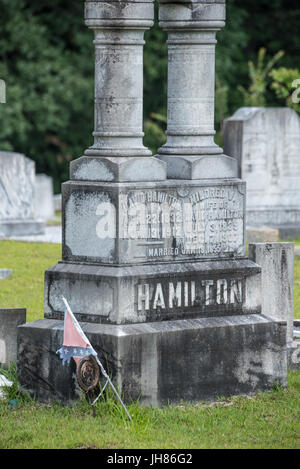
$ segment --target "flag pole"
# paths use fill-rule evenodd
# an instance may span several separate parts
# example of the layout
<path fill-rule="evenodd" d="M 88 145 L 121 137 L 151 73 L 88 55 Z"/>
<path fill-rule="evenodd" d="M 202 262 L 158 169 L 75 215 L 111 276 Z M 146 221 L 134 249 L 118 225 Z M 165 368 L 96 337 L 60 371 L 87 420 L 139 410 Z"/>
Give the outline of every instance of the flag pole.
<path fill-rule="evenodd" d="M 95 358 L 100 368 L 102 373 L 109 383 L 113 391 L 121 404 L 127 415 L 130 421 L 132 422 L 132 419 L 126 407 L 118 393 L 110 378 L 106 372 L 101 362 L 98 357 L 97 353 L 95 352 L 96 354 Z M 66 299 L 62 296 L 62 299 L 66 307 L 71 313 L 74 316 L 68 303 Z M 92 403 L 95 404 L 95 403 L 98 398 Z M 83 331 L 81 332 L 85 335 Z M 100 394 L 98 397 L 100 397 L 101 393 Z M 77 322 L 76 318 L 75 319 Z M 93 347 L 92 348 L 94 351 Z"/>
<path fill-rule="evenodd" d="M 111 380 L 107 374 L 102 364 L 98 358 L 98 356 L 95 356 L 96 360 L 101 369 L 102 373 L 105 377 L 109 383 L 113 391 L 117 397 L 122 406 L 126 413 L 130 421 L 132 422 L 132 419 L 127 409 L 117 391 Z"/>

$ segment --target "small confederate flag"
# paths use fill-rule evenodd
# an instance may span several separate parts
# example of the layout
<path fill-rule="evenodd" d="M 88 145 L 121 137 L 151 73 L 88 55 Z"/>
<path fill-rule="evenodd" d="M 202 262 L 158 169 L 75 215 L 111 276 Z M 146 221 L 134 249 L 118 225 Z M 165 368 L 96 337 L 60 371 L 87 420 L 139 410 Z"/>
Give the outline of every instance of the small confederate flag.
<path fill-rule="evenodd" d="M 65 304 L 64 331 L 64 338 L 63 345 L 56 353 L 60 355 L 60 357 L 63 361 L 63 365 L 67 361 L 68 363 L 73 356 L 76 362 L 76 359 L 81 358 L 92 355 L 97 356 L 97 354 L 91 345 L 81 328 L 64 297 L 62 297 Z"/>

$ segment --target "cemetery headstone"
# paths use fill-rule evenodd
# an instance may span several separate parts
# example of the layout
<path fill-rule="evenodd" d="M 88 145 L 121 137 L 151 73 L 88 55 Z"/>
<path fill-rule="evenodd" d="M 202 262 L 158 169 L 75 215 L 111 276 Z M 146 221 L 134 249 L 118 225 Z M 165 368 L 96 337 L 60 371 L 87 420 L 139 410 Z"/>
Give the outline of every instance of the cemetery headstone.
<path fill-rule="evenodd" d="M 299 150 L 300 142 L 300 118 L 294 110 L 287 108 L 258 108 L 254 107 L 240 109 L 224 123 L 224 148 L 227 154 L 237 159 L 239 167 L 239 175 L 247 184 L 247 226 L 252 227 L 269 227 L 279 229 L 280 238 L 294 237 L 300 234 L 300 154 Z"/>
<path fill-rule="evenodd" d="M 8 368 L 11 362 L 15 362 L 17 358 L 17 330 L 18 326 L 26 323 L 26 309 L 18 308 L 9 308 L 7 309 L 0 309 L 0 367 L 4 368 Z"/>
<path fill-rule="evenodd" d="M 260 265 L 262 268 L 262 288 L 265 293 L 262 298 L 262 313 L 277 320 L 285 320 L 287 323 L 287 358 L 288 368 L 293 369 L 300 368 L 300 334 L 297 338 L 297 320 L 294 320 L 294 243 L 276 243 L 258 243 L 249 245 L 249 258 Z"/>
<path fill-rule="evenodd" d="M 36 174 L 35 191 L 35 198 L 34 209 L 35 217 L 41 219 L 45 221 L 49 220 L 53 218 L 55 214 L 54 198 L 53 191 L 53 179 L 45 174 Z"/>
<path fill-rule="evenodd" d="M 214 87 L 214 61 L 216 34 L 225 24 L 225 0 L 160 2 L 160 24 L 169 34 L 168 140 L 156 159 L 142 143 L 143 35 L 153 24 L 154 4 L 152 0 L 121 2 L 87 1 L 85 5 L 85 22 L 95 32 L 95 122 L 94 143 L 81 158 L 71 163 L 70 180 L 62 185 L 63 238 L 62 243 L 62 261 L 45 272 L 45 319 L 19 327 L 18 374 L 20 385 L 35 394 L 39 400 L 57 399 L 68 402 L 78 397 L 78 387 L 74 381 L 74 366 L 62 367 L 56 352 L 62 344 L 64 306 L 61 296 L 65 297 L 88 338 L 127 401 L 138 399 L 144 405 L 160 405 L 181 401 L 192 401 L 273 388 L 274 382 L 286 385 L 286 322 L 273 320 L 261 314 L 261 268 L 245 256 L 245 183 L 237 177 L 237 163 L 213 143 Z"/>
<path fill-rule="evenodd" d="M 0 152 L 0 237 L 7 237 L 40 234 L 44 233 L 45 229 L 45 223 L 41 220 L 35 219 L 34 212 L 35 184 L 35 164 L 33 161 L 21 154 L 9 152 Z"/>
<path fill-rule="evenodd" d="M 261 266 L 262 270 L 262 290 L 269 293 L 262 296 L 262 314 L 277 319 L 287 321 L 287 346 L 291 345 L 293 338 L 294 304 L 293 305 L 294 293 L 294 243 L 257 243 L 255 244 L 249 244 L 249 258 Z"/>

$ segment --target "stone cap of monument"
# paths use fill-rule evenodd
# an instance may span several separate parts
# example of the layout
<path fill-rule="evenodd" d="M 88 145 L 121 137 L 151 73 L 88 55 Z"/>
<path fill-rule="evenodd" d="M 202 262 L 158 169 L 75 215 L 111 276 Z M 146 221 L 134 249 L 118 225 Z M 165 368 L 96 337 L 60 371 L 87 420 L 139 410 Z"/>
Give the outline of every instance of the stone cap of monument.
<path fill-rule="evenodd" d="M 166 0 L 160 0 L 159 19 L 160 26 L 164 29 L 186 29 L 192 29 L 190 28 L 218 30 L 225 26 L 226 10 L 225 0 L 205 0 L 197 1 L 193 0 L 183 1 L 175 0 L 171 2 Z"/>
<path fill-rule="evenodd" d="M 274 121 L 274 125 L 279 118 L 282 125 L 283 132 L 291 131 L 298 132 L 300 125 L 300 118 L 296 111 L 288 107 L 242 107 L 235 112 L 232 116 L 224 120 L 224 130 L 225 128 L 224 145 L 225 151 L 231 147 L 230 140 L 234 137 L 231 134 L 230 130 L 234 125 L 241 126 L 243 122 L 245 122 L 247 130 L 256 131 L 257 127 L 263 132 L 267 127 L 272 127 Z M 236 156 L 232 154 L 227 152 L 231 156 Z"/>
<path fill-rule="evenodd" d="M 109 2 L 100 0 L 96 1 L 86 0 L 85 5 L 85 24 L 92 29 L 103 28 L 115 28 L 119 27 L 126 28 L 142 29 L 152 27 L 154 18 L 154 0 L 145 0 L 115 1 L 114 0 Z"/>

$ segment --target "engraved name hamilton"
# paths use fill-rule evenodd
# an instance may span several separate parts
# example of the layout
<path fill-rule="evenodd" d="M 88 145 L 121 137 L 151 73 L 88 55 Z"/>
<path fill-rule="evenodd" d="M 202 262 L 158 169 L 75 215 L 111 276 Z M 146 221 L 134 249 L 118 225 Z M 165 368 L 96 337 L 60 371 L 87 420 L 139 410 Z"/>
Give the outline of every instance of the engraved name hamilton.
<path fill-rule="evenodd" d="M 217 306 L 221 307 L 226 305 L 237 306 L 242 306 L 244 299 L 244 279 L 209 279 L 207 280 L 196 280 L 171 282 L 165 281 L 160 281 L 149 283 L 141 283 L 136 286 L 136 303 L 138 312 L 155 311 L 159 310 L 164 311 L 187 308 Z"/>

